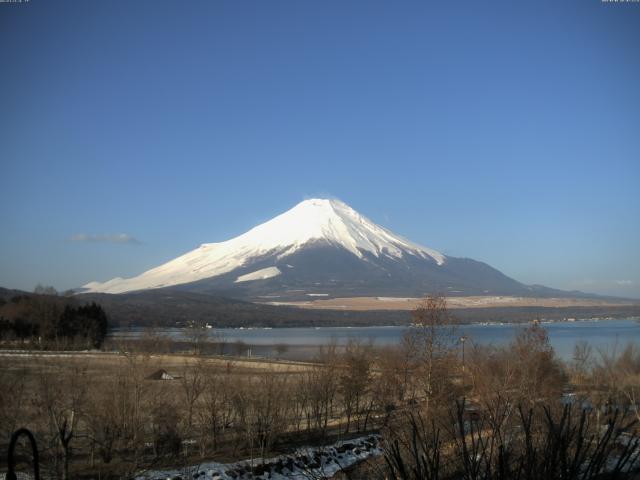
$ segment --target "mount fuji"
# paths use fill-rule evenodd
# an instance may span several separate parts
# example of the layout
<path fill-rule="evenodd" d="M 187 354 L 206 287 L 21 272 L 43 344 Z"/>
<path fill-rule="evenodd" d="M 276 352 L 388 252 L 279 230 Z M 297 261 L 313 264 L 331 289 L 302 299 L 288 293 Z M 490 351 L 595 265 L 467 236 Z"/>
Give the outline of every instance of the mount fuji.
<path fill-rule="evenodd" d="M 202 293 L 212 293 L 253 300 L 279 299 L 288 300 L 308 299 L 312 297 L 395 296 L 417 297 L 429 293 L 442 293 L 453 296 L 482 295 L 549 296 L 564 292 L 544 287 L 524 285 L 486 264 L 470 259 L 446 256 L 435 250 L 412 242 L 376 224 L 341 201 L 333 199 L 310 199 L 233 239 L 218 243 L 207 243 L 164 264 L 131 278 L 115 278 L 104 283 L 91 282 L 78 289 L 78 293 L 110 293 L 115 294 L 153 289 L 171 289 Z"/>

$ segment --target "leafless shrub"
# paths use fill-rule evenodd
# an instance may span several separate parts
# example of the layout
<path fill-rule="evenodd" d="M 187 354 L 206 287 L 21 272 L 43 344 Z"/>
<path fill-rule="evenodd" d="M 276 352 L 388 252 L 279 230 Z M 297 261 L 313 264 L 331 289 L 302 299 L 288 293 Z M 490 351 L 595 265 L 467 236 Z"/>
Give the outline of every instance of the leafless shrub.
<path fill-rule="evenodd" d="M 388 431 L 385 458 L 391 478 L 404 479 L 467 479 L 471 480 L 544 479 L 558 478 L 587 480 L 607 474 L 607 478 L 616 478 L 637 468 L 640 454 L 640 438 L 635 435 L 623 439 L 622 432 L 632 431 L 633 425 L 628 423 L 620 412 L 614 412 L 602 426 L 594 414 L 568 405 L 557 411 L 549 406 L 538 406 L 527 409 L 521 406 L 517 408 L 516 421 L 512 423 L 501 421 L 508 416 L 505 411 L 513 407 L 504 402 L 498 418 L 494 417 L 495 412 L 483 411 L 480 415 L 470 416 L 462 400 L 450 412 L 450 422 L 426 421 L 422 413 L 410 412 L 399 429 Z"/>

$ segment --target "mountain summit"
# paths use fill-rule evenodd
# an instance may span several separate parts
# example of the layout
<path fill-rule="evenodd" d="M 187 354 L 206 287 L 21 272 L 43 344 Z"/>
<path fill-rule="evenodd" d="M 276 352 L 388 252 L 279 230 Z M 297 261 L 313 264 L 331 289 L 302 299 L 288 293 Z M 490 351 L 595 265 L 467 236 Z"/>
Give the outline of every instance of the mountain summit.
<path fill-rule="evenodd" d="M 248 298 L 307 298 L 311 296 L 346 296 L 397 295 L 416 296 L 440 291 L 451 295 L 504 294 L 536 295 L 536 289 L 519 283 L 487 265 L 473 260 L 450 257 L 412 242 L 376 224 L 341 201 L 333 199 L 310 199 L 302 202 L 286 212 L 226 242 L 207 243 L 175 259 L 132 278 L 116 278 L 103 283 L 90 282 L 78 290 L 83 293 L 93 292 L 118 293 L 170 287 L 202 292 L 213 292 Z"/>

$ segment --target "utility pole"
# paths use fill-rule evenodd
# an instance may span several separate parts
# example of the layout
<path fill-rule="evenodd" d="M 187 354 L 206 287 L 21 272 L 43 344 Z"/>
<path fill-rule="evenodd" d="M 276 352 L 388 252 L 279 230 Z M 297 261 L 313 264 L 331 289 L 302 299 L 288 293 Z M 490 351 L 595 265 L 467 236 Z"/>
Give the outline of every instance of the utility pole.
<path fill-rule="evenodd" d="M 464 334 L 463 336 L 460 337 L 460 338 L 462 353 L 462 368 L 463 374 L 465 371 L 465 342 L 467 338 Z"/>

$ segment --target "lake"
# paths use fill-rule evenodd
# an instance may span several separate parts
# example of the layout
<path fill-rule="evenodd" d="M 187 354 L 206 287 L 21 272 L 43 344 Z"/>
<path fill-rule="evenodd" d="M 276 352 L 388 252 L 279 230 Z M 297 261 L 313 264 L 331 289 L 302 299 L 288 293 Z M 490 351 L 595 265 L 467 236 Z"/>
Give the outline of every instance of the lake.
<path fill-rule="evenodd" d="M 370 341 L 379 346 L 397 344 L 409 327 L 393 326 L 377 327 L 326 327 L 282 328 L 208 329 L 207 333 L 212 342 L 222 338 L 229 344 L 244 342 L 254 355 L 267 356 L 275 356 L 275 345 L 286 345 L 286 352 L 281 352 L 279 356 L 292 359 L 307 359 L 315 355 L 319 346 L 334 342 L 342 346 L 351 340 Z M 547 330 L 551 344 L 559 356 L 566 360 L 571 359 L 576 342 L 586 341 L 596 349 L 619 350 L 631 342 L 640 344 L 640 321 L 636 319 L 613 319 L 611 320 L 590 320 L 543 323 L 542 326 Z M 458 326 L 457 336 L 467 336 L 467 348 L 474 344 L 485 345 L 498 345 L 510 342 L 522 324 L 470 324 Z M 110 336 L 113 340 L 140 337 L 145 329 L 115 329 Z M 188 329 L 168 328 L 157 331 L 175 340 L 185 340 Z"/>

